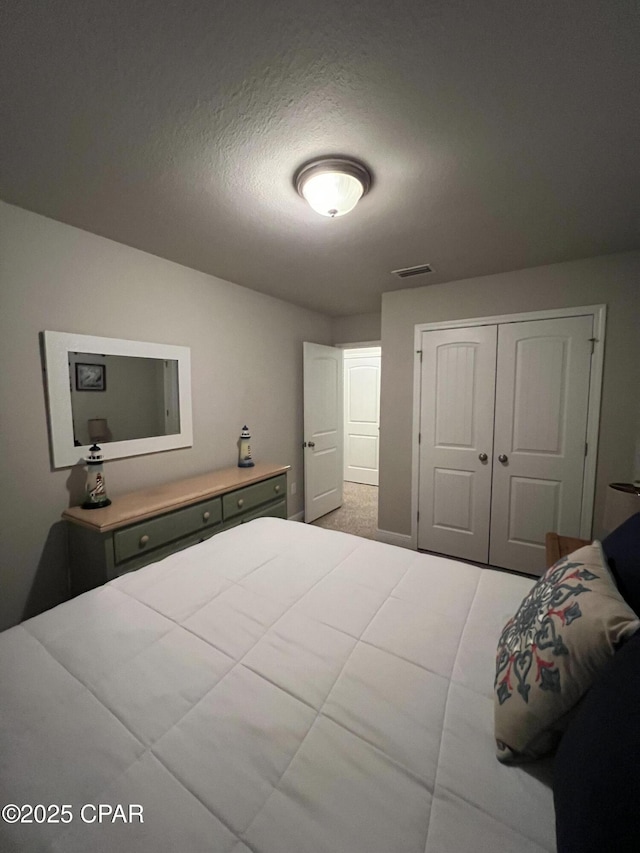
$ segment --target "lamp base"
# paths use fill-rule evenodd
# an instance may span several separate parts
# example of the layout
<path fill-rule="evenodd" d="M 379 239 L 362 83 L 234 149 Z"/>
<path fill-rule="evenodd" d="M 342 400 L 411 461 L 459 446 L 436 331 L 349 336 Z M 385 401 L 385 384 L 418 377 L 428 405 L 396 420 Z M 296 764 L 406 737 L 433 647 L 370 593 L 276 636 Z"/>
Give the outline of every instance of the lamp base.
<path fill-rule="evenodd" d="M 106 507 L 112 504 L 111 500 L 107 498 L 107 499 L 99 503 L 91 502 L 85 502 L 80 506 L 84 509 L 98 509 Z"/>

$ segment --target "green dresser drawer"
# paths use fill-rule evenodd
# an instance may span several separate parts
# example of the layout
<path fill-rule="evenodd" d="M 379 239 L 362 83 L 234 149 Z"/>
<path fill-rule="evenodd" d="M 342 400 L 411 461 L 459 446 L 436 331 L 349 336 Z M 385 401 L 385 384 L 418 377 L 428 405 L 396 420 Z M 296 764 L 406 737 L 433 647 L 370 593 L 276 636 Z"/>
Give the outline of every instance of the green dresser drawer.
<path fill-rule="evenodd" d="M 273 517 L 287 519 L 287 503 L 284 498 L 283 500 L 267 504 L 253 511 L 240 516 L 236 516 L 223 524 L 223 529 L 226 530 L 232 528 L 261 517 Z"/>
<path fill-rule="evenodd" d="M 249 512 L 240 519 L 241 523 L 243 524 L 247 521 L 253 521 L 254 518 L 287 518 L 287 503 L 284 499 L 274 504 L 269 504 L 269 506 L 264 506 L 254 512 Z"/>
<path fill-rule="evenodd" d="M 286 475 L 282 475 L 242 488 L 223 496 L 223 516 L 226 521 L 276 499 L 280 497 L 286 498 Z"/>
<path fill-rule="evenodd" d="M 115 563 L 119 564 L 185 536 L 207 530 L 221 523 L 222 517 L 222 505 L 220 496 L 140 523 L 115 532 L 113 536 Z"/>
<path fill-rule="evenodd" d="M 255 511 L 247 514 L 247 516 L 242 518 L 242 523 L 262 517 L 272 517 L 286 519 L 287 517 L 287 504 L 285 499 L 278 502 L 270 504 Z"/>

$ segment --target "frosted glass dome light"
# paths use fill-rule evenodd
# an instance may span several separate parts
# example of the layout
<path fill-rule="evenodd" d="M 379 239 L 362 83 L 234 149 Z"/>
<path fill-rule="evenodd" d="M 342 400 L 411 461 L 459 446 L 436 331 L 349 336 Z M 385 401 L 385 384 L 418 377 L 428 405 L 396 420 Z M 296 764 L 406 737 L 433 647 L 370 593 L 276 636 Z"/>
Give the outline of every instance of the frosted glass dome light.
<path fill-rule="evenodd" d="M 298 172 L 295 179 L 296 187 L 300 195 L 305 198 L 314 211 L 333 218 L 345 214 L 352 210 L 360 199 L 369 189 L 371 182 L 371 175 L 363 165 L 351 160 L 333 158 L 314 161 L 302 167 Z"/>
<path fill-rule="evenodd" d="M 334 172 L 322 172 L 308 178 L 302 187 L 302 194 L 314 211 L 323 215 L 333 217 L 343 215 L 353 209 L 363 194 L 363 186 L 357 178 L 343 173 L 332 171 Z"/>

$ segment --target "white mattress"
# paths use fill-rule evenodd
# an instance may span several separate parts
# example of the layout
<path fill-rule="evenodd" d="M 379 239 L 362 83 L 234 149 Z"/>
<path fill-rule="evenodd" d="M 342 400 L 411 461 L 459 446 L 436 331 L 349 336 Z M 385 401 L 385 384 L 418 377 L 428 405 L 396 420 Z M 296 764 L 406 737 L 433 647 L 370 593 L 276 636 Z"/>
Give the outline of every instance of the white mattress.
<path fill-rule="evenodd" d="M 180 851 L 186 853 L 420 853 L 532 853 L 555 850 L 553 806 L 548 763 L 525 769 L 499 765 L 494 755 L 492 698 L 495 648 L 500 629 L 533 582 L 525 579 L 293 522 L 263 518 L 236 528 L 61 605 L 0 635 L 0 804 L 67 804 L 74 819 L 68 824 L 0 824 L 0 848 L 4 851 Z M 83 823 L 80 808 L 85 804 L 142 805 L 144 823 Z"/>

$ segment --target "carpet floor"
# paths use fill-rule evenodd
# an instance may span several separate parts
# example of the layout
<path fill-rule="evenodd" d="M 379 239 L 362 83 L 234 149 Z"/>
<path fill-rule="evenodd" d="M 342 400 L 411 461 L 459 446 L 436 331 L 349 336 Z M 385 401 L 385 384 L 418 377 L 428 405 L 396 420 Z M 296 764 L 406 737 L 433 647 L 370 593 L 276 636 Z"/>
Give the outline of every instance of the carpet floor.
<path fill-rule="evenodd" d="M 343 503 L 341 507 L 312 522 L 314 525 L 360 536 L 364 538 L 375 539 L 375 533 L 377 526 L 378 502 L 378 487 L 344 481 Z"/>

